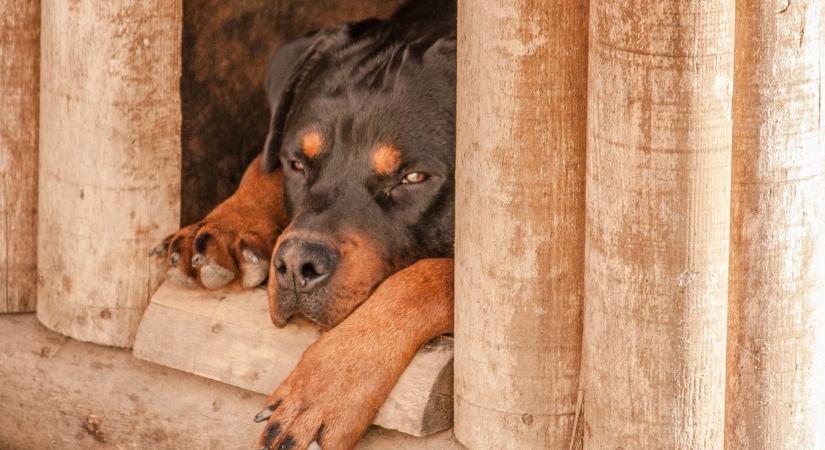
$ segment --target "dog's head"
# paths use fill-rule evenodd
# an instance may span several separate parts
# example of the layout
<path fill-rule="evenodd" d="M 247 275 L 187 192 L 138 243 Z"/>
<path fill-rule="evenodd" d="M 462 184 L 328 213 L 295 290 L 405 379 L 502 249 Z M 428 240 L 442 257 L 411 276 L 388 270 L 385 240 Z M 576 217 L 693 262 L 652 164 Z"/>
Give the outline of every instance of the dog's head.
<path fill-rule="evenodd" d="M 283 46 L 271 60 L 267 88 L 273 114 L 262 162 L 265 172 L 283 167 L 285 204 L 291 222 L 279 238 L 273 251 L 268 288 L 272 321 L 281 326 L 294 314 L 300 314 L 327 328 L 347 317 L 387 277 L 422 258 L 452 256 L 453 247 L 455 80 L 455 36 L 449 26 L 427 25 L 430 29 L 401 32 L 386 22 L 370 21 L 341 27 L 325 29 Z"/>

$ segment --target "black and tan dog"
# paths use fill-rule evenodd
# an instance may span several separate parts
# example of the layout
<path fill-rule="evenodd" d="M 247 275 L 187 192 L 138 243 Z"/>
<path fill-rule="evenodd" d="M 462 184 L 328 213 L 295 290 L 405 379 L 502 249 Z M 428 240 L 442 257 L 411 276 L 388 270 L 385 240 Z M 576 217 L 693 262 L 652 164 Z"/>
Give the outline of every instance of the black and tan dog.
<path fill-rule="evenodd" d="M 259 443 L 271 449 L 304 449 L 315 440 L 325 449 L 348 449 L 355 445 L 418 348 L 430 338 L 450 330 L 453 322 L 452 261 L 453 244 L 455 83 L 455 6 L 452 0 L 412 0 L 387 20 L 371 20 L 323 29 L 281 47 L 271 61 L 266 85 L 272 112 L 269 132 L 262 154 L 248 168 L 236 193 L 196 224 L 184 228 L 164 241 L 169 275 L 189 285 L 216 288 L 232 283 L 249 289 L 268 279 L 270 315 L 276 326 L 283 326 L 292 315 L 300 314 L 330 330 L 305 352 L 298 366 L 270 398 L 257 420 L 269 420 Z"/>

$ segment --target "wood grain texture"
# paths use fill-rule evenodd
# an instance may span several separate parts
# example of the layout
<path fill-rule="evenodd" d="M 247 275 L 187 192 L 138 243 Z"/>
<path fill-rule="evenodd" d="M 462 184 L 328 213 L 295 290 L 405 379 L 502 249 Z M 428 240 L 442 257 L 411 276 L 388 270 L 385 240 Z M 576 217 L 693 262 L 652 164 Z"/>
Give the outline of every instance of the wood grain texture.
<path fill-rule="evenodd" d="M 580 361 L 583 282 L 585 144 L 586 134 L 587 1 L 520 1 L 459 1 L 458 34 L 457 156 L 456 185 L 456 403 L 456 438 L 469 448 L 568 448 L 573 427 Z"/>
<path fill-rule="evenodd" d="M 736 37 L 732 213 L 726 447 L 732 449 L 806 449 L 825 448 L 825 289 L 825 130 L 822 87 L 825 76 L 825 8 L 819 0 L 756 2 L 739 0 L 736 9 Z"/>
<path fill-rule="evenodd" d="M 182 289 L 167 281 L 157 290 L 141 323 L 134 348 L 135 357 L 263 394 L 271 394 L 295 367 L 304 351 L 321 334 L 310 322 L 294 320 L 283 329 L 272 326 L 267 310 L 266 290 L 262 289 L 239 291 L 221 290 L 213 291 Z M 398 430 L 414 436 L 425 436 L 452 427 L 452 339 L 440 338 L 419 351 L 399 380 L 376 416 L 374 423 L 384 428 Z"/>
<path fill-rule="evenodd" d="M 46 0 L 42 4 L 41 142 L 38 232 L 38 317 L 47 327 L 81 340 L 123 347 L 131 346 L 142 312 L 163 276 L 147 252 L 179 225 L 180 171 L 180 63 L 181 1 L 136 1 Z"/>
<path fill-rule="evenodd" d="M 627 449 L 668 448 L 719 449 L 723 444 L 731 165 L 734 0 L 595 0 L 591 2 L 588 96 L 587 212 L 583 373 L 584 395 L 584 446 L 593 449 Z"/>
<path fill-rule="evenodd" d="M 34 311 L 36 304 L 36 271 L 37 245 L 36 236 L 38 136 L 38 113 L 40 41 L 40 0 L 0 0 L 0 99 L 0 313 L 8 313 Z"/>
<path fill-rule="evenodd" d="M 0 448 L 25 450 L 32 449 L 204 449 L 227 450 L 254 448 L 261 426 L 251 420 L 264 404 L 265 396 L 217 382 L 135 359 L 128 351 L 75 341 L 40 327 L 33 314 L 0 316 L 0 404 L 4 405 L 0 418 Z M 399 449 L 420 450 L 451 450 L 460 448 L 448 430 L 426 438 L 417 438 L 373 426 L 358 445 L 359 450 Z"/>

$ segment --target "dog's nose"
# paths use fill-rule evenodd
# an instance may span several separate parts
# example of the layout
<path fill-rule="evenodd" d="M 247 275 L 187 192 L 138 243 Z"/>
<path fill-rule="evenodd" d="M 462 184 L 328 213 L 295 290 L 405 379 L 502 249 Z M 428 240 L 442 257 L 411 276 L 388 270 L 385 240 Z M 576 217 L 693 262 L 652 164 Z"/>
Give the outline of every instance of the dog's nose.
<path fill-rule="evenodd" d="M 334 250 L 322 244 L 298 240 L 288 240 L 282 242 L 277 253 L 276 264 L 277 281 L 280 287 L 305 293 L 311 292 L 324 284 L 334 271 L 339 254 Z"/>

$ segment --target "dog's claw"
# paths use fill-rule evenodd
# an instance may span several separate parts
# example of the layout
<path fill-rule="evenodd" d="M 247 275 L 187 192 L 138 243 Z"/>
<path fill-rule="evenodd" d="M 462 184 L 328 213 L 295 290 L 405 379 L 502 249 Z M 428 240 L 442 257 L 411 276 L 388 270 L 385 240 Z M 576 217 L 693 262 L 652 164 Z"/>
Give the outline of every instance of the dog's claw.
<path fill-rule="evenodd" d="M 258 256 L 251 250 L 247 248 L 243 248 L 242 253 L 243 257 L 246 262 L 252 264 L 258 264 L 260 260 Z"/>
<path fill-rule="evenodd" d="M 265 408 L 261 411 L 254 417 L 254 421 L 255 423 L 259 423 L 265 421 L 271 417 L 273 413 L 273 411 L 268 407 L 266 408 Z"/>
<path fill-rule="evenodd" d="M 161 243 L 152 248 L 149 253 L 149 256 L 162 256 L 166 255 L 167 251 L 167 246 L 163 243 Z"/>
<path fill-rule="evenodd" d="M 206 260 L 206 258 L 203 254 L 199 253 L 192 257 L 191 264 L 193 268 L 198 268 L 205 264 Z"/>
<path fill-rule="evenodd" d="M 295 446 L 295 439 L 291 436 L 287 436 L 278 447 L 278 450 L 292 450 Z"/>
<path fill-rule="evenodd" d="M 241 241 L 241 271 L 242 275 L 241 282 L 242 287 L 248 289 L 258 286 L 267 278 L 269 267 L 268 261 L 264 261 L 259 257 L 257 253 L 250 248 L 246 246 L 245 242 Z"/>

